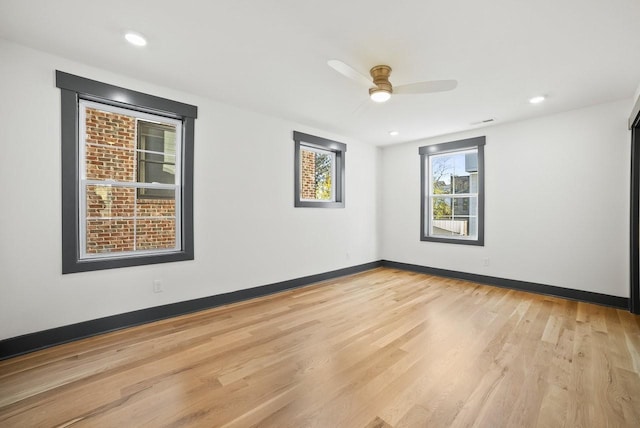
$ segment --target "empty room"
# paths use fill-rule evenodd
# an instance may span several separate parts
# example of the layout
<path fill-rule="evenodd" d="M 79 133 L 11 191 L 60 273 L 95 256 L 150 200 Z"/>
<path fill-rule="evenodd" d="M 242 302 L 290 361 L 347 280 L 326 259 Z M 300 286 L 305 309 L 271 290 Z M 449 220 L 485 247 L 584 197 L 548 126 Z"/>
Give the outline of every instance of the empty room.
<path fill-rule="evenodd" d="M 637 0 L 497 0 L 303 1 L 281 0 L 90 1 L 0 0 L 0 180 L 0 427 L 310 427 L 329 428 L 498 427 L 639 427 L 640 423 L 640 4 Z"/>

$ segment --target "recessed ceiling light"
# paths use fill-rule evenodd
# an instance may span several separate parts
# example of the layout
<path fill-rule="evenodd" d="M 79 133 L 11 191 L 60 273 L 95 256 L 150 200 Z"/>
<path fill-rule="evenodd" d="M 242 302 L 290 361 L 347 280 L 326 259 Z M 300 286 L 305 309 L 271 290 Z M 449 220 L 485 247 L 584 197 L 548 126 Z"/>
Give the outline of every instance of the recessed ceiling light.
<path fill-rule="evenodd" d="M 125 39 L 130 43 L 136 46 L 145 46 L 147 43 L 146 39 L 140 34 L 139 33 L 131 32 L 127 32 L 125 35 Z"/>
<path fill-rule="evenodd" d="M 536 96 L 528 100 L 532 104 L 537 104 L 542 102 L 546 99 L 545 98 L 544 96 Z"/>
<path fill-rule="evenodd" d="M 399 131 L 393 130 L 391 131 L 389 131 L 389 135 L 391 136 L 395 136 L 399 135 Z"/>

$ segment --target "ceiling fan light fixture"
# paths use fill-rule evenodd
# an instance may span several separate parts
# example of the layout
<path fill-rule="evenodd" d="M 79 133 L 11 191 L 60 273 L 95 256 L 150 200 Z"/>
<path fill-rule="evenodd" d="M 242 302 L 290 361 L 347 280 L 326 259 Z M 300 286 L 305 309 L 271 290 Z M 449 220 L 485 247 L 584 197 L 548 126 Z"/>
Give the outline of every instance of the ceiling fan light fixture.
<path fill-rule="evenodd" d="M 350 66 L 339 60 L 334 59 L 327 62 L 329 66 L 342 75 L 369 87 L 369 94 L 371 99 L 375 102 L 382 103 L 388 101 L 391 97 L 391 93 L 404 94 L 423 94 L 448 91 L 455 89 L 458 83 L 457 80 L 436 80 L 419 82 L 401 85 L 394 88 L 389 79 L 392 70 L 390 66 L 386 65 L 376 65 L 370 69 L 371 79 L 365 76 Z"/>
<path fill-rule="evenodd" d="M 369 92 L 370 93 L 370 97 L 374 102 L 381 103 L 385 102 L 389 100 L 391 96 L 391 92 L 387 90 L 379 88 L 371 88 Z"/>
<path fill-rule="evenodd" d="M 389 100 L 393 89 L 391 84 L 389 81 L 389 77 L 392 69 L 386 65 L 378 65 L 371 68 L 370 73 L 375 86 L 369 89 L 370 98 L 375 102 L 382 103 Z"/>

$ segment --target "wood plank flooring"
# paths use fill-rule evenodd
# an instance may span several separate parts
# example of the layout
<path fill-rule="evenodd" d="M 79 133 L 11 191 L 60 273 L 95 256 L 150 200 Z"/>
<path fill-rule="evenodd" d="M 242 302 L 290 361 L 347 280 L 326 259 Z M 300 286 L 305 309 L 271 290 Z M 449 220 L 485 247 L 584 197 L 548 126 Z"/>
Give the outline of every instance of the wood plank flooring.
<path fill-rule="evenodd" d="M 625 311 L 427 275 L 382 268 L 270 296 L 82 340 L 0 362 L 0 426 L 5 427 L 319 427 L 323 428 L 482 427 L 640 427 L 640 318 Z"/>

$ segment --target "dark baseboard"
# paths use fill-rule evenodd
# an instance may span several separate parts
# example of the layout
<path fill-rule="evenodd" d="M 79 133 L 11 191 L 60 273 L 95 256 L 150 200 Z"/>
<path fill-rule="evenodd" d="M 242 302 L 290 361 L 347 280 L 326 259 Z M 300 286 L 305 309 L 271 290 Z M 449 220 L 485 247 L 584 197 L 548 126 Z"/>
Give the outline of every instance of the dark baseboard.
<path fill-rule="evenodd" d="M 129 312 L 28 334 L 0 341 L 0 360 L 61 344 L 117 330 L 199 311 L 211 308 L 267 295 L 311 284 L 317 282 L 365 271 L 382 266 L 382 261 L 377 261 L 323 273 L 217 295 Z"/>
<path fill-rule="evenodd" d="M 0 360 L 6 359 L 38 350 L 109 332 L 237 302 L 264 296 L 326 280 L 361 272 L 379 267 L 385 267 L 470 281 L 495 286 L 530 292 L 597 304 L 628 310 L 629 299 L 622 297 L 510 279 L 501 278 L 384 260 L 367 263 L 323 273 L 207 297 L 134 311 L 24 335 L 0 341 Z"/>
<path fill-rule="evenodd" d="M 381 265 L 385 267 L 452 278 L 466 280 L 489 285 L 547 295 L 602 305 L 627 310 L 629 309 L 629 299 L 627 298 L 591 292 L 529 282 L 495 277 L 449 270 L 385 260 L 381 260 Z"/>

